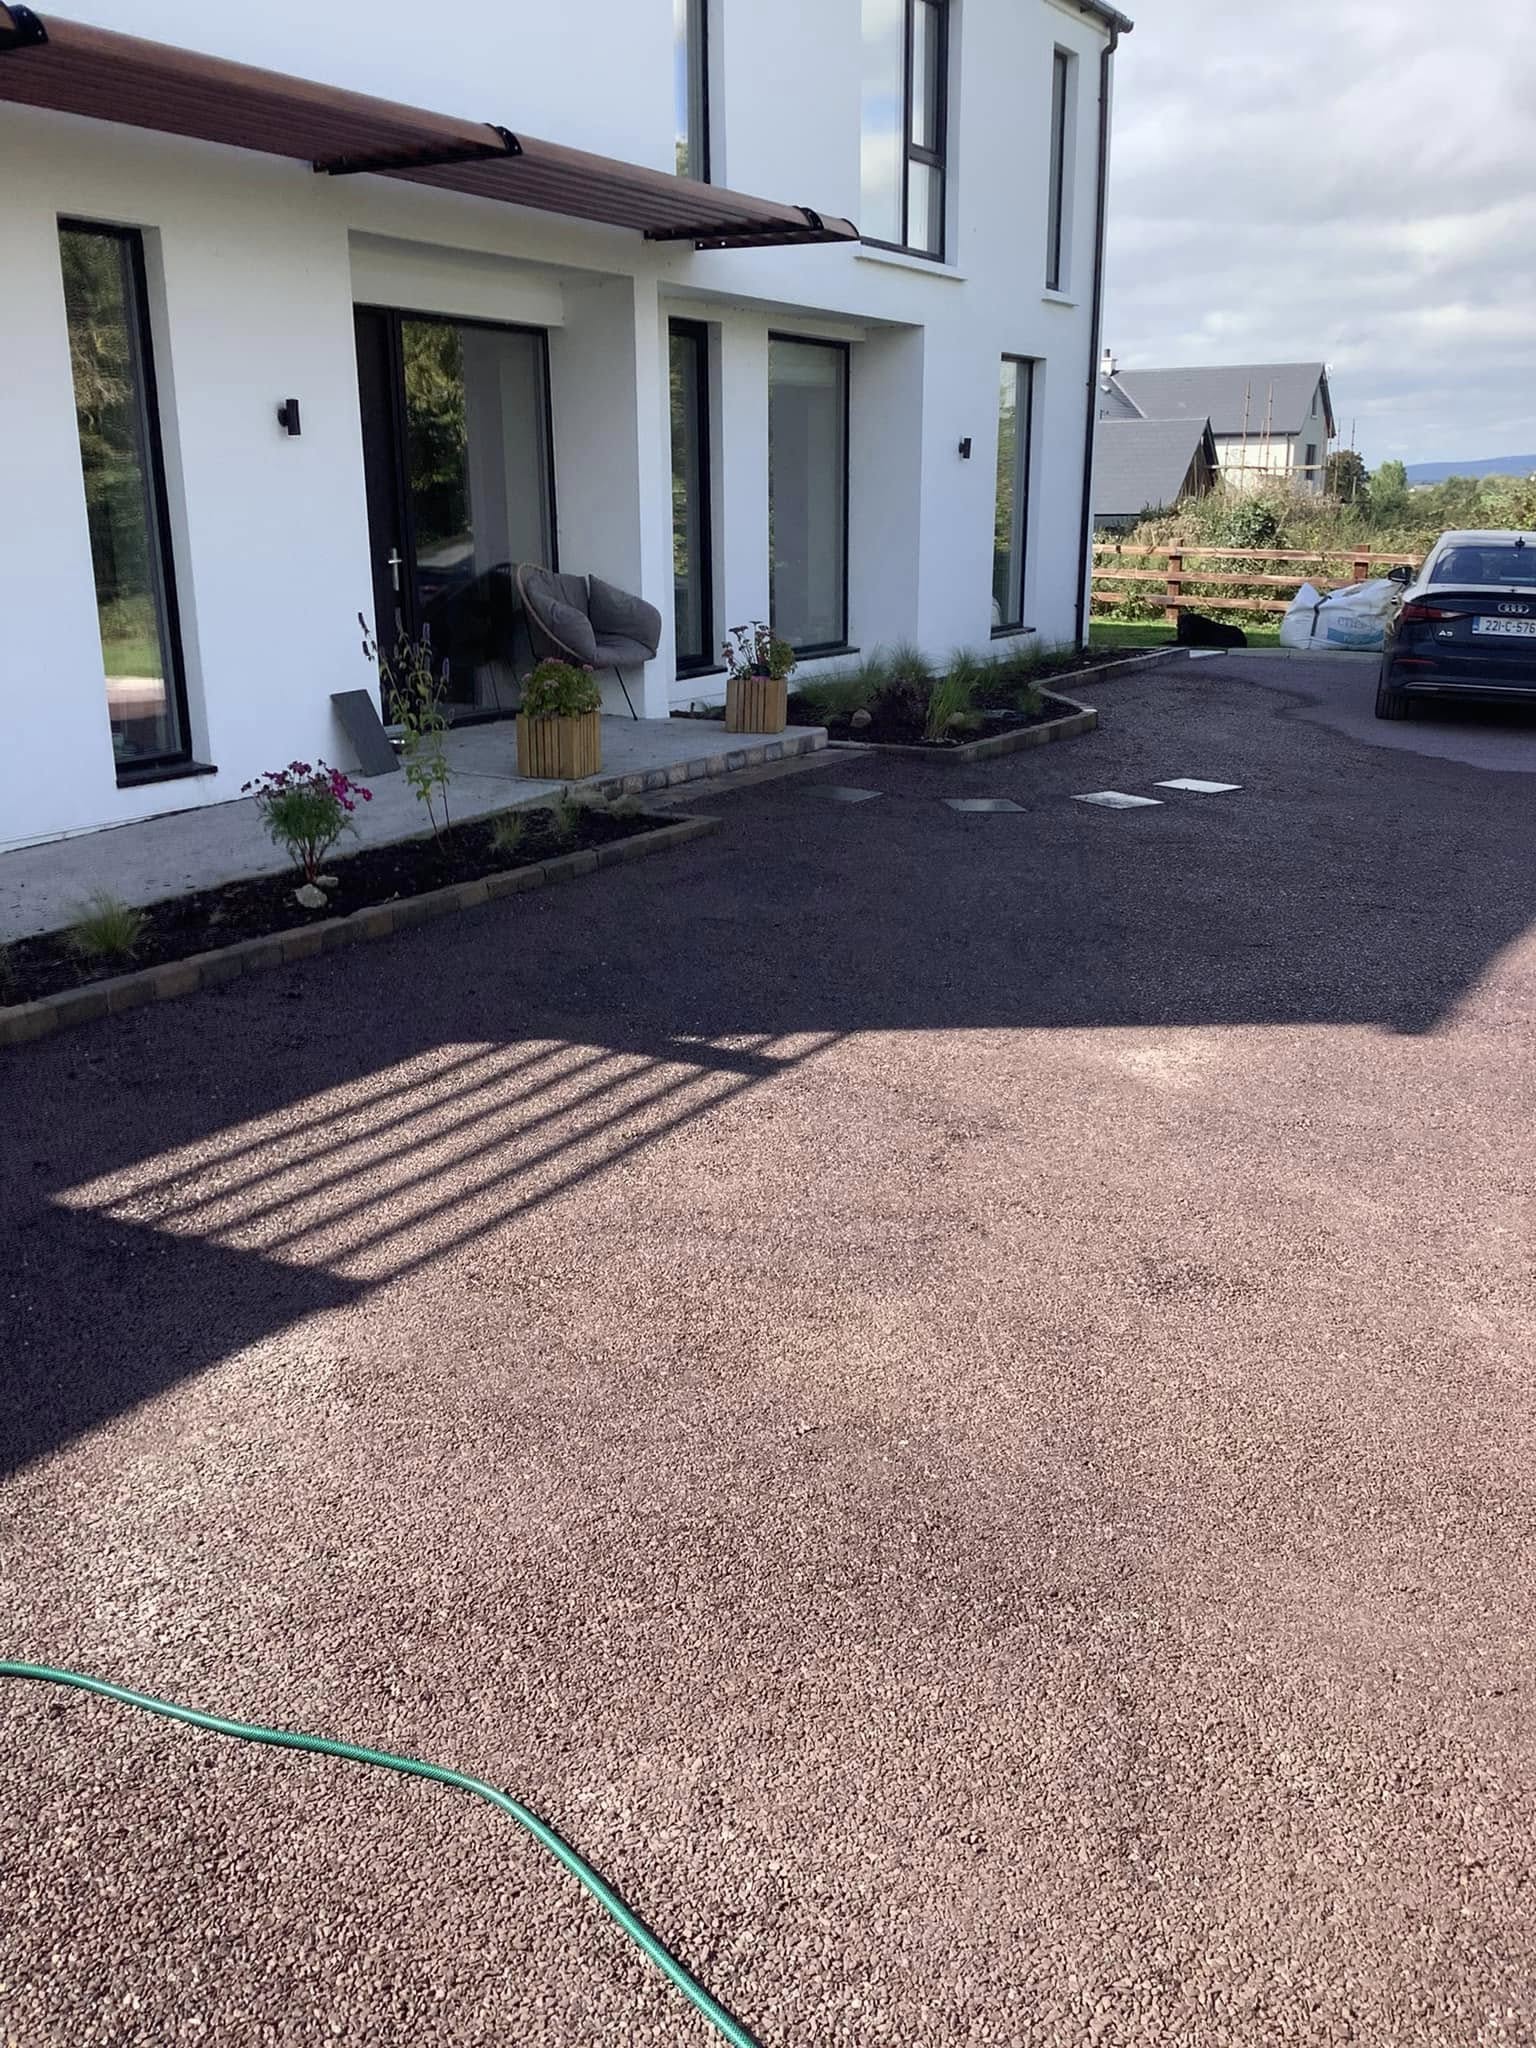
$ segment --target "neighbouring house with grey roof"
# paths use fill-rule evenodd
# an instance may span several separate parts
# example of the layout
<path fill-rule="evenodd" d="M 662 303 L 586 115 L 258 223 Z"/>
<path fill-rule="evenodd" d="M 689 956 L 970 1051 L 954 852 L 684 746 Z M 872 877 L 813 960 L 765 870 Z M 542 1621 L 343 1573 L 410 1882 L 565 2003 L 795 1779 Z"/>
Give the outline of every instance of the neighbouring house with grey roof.
<path fill-rule="evenodd" d="M 1220 478 L 1238 488 L 1255 489 L 1270 483 L 1319 495 L 1325 490 L 1328 449 L 1336 431 L 1326 368 L 1321 362 L 1215 366 L 1141 370 L 1121 369 L 1107 352 L 1101 367 L 1099 418 L 1104 423 L 1120 421 L 1207 423 L 1213 435 Z"/>
<path fill-rule="evenodd" d="M 1093 521 L 1096 530 L 1115 532 L 1134 526 L 1144 514 L 1170 509 L 1188 497 L 1203 496 L 1211 487 L 1218 463 L 1215 441 L 1208 420 L 1156 420 L 1101 415 L 1097 426 L 1093 474 Z"/>

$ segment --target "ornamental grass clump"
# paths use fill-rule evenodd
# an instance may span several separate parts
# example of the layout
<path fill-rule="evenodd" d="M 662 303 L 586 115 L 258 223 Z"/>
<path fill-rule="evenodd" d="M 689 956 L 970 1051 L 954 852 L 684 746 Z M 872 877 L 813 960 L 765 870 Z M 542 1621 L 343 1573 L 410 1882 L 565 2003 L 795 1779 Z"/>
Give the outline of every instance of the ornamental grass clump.
<path fill-rule="evenodd" d="M 975 700 L 982 706 L 1012 709 L 1029 716 L 1037 715 L 1044 706 L 1040 678 L 1052 661 L 1052 651 L 1032 642 L 1027 646 L 1008 652 L 985 668 L 983 685 Z"/>
<path fill-rule="evenodd" d="M 946 671 L 932 682 L 929 690 L 923 737 L 930 744 L 943 742 L 958 732 L 974 728 L 980 722 L 975 707 L 976 694 L 986 679 L 986 667 L 972 654 L 962 650 L 955 653 Z"/>
<path fill-rule="evenodd" d="M 529 836 L 530 825 L 528 813 L 521 810 L 510 810 L 499 814 L 492 820 L 489 830 L 490 842 L 496 852 L 504 856 L 515 856 L 523 851 Z"/>
<path fill-rule="evenodd" d="M 371 801 L 371 791 L 343 773 L 320 762 L 313 765 L 296 760 L 280 771 L 270 771 L 243 786 L 243 793 L 250 793 L 270 837 L 298 867 L 307 886 L 315 887 L 321 862 L 345 831 L 352 829 L 357 803 Z"/>
<path fill-rule="evenodd" d="M 800 704 L 824 722 L 838 723 L 851 720 L 861 712 L 866 712 L 889 679 L 887 661 L 879 649 L 852 670 L 805 684 L 798 691 Z"/>
<path fill-rule="evenodd" d="M 69 946 L 79 957 L 86 960 L 125 961 L 132 957 L 145 925 L 144 913 L 104 888 L 98 888 L 83 900 L 71 906 L 73 918 L 68 935 Z"/>

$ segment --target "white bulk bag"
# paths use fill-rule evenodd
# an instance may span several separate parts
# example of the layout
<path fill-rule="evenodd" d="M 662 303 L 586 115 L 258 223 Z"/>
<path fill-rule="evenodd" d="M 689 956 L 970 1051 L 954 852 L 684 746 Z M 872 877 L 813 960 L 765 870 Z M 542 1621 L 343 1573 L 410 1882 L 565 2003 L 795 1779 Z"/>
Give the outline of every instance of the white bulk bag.
<path fill-rule="evenodd" d="M 1361 650 L 1381 650 L 1386 629 L 1401 600 L 1402 588 L 1396 581 L 1383 578 L 1348 587 L 1335 592 L 1323 601 L 1318 613 L 1318 637 L 1331 647 Z"/>
<path fill-rule="evenodd" d="M 1324 599 L 1310 583 L 1304 584 L 1283 619 L 1280 634 L 1282 646 L 1372 651 L 1382 649 L 1386 628 L 1401 601 L 1402 587 L 1391 579 L 1378 579 L 1337 590 Z"/>
<path fill-rule="evenodd" d="M 1305 649 L 1313 644 L 1318 612 L 1323 601 L 1321 593 L 1309 582 L 1305 582 L 1282 619 L 1279 638 L 1282 646 Z"/>

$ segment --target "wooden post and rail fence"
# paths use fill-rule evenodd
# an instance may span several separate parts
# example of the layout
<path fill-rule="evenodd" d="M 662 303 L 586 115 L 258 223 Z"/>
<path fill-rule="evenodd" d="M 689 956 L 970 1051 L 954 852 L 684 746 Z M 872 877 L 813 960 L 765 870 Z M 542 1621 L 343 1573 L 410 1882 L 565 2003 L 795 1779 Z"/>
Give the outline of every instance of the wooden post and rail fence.
<path fill-rule="evenodd" d="M 1366 581 L 1399 566 L 1419 567 L 1420 556 L 1358 550 L 1327 553 L 1312 553 L 1265 549 L 1122 545 L 1112 541 L 1095 544 L 1092 595 L 1095 610 L 1107 615 L 1146 585 L 1159 585 L 1165 623 L 1176 624 L 1182 610 L 1285 614 L 1302 584 L 1309 581 L 1323 593 Z M 1205 561 L 1233 565 L 1211 570 L 1188 566 Z M 1294 572 L 1275 573 L 1276 565 L 1297 565 Z M 1244 595 L 1256 587 L 1276 595 Z M 1121 566 L 1132 561 L 1146 566 Z"/>

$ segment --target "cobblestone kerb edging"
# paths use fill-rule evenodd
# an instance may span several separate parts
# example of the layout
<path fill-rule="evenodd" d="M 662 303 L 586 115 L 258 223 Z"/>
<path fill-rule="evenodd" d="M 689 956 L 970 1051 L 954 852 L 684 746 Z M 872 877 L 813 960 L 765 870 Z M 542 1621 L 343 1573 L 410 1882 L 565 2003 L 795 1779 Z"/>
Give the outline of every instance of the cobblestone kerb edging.
<path fill-rule="evenodd" d="M 1072 707 L 1066 714 L 1047 722 L 981 738 L 954 748 L 854 741 L 843 743 L 868 752 L 949 763 L 967 764 L 1079 736 L 1099 727 L 1099 711 L 1053 691 L 1051 695 L 1056 702 Z"/>
<path fill-rule="evenodd" d="M 1131 671 L 1161 667 L 1187 661 L 1191 651 L 1189 647 L 1176 645 L 1144 652 L 1115 662 L 1098 665 L 1082 674 L 1093 679 L 1110 678 Z"/>
<path fill-rule="evenodd" d="M 0 1010 L 0 1046 L 21 1044 L 99 1017 L 186 994 L 304 958 L 378 938 L 508 896 L 568 880 L 598 869 L 636 860 L 719 830 L 718 818 L 663 818 L 656 828 L 628 838 L 392 902 L 362 908 L 347 915 L 264 936 Z"/>
<path fill-rule="evenodd" d="M 823 728 L 810 728 L 781 736 L 752 739 L 751 743 L 674 764 L 667 768 L 600 778 L 582 787 L 593 789 L 605 799 L 658 793 L 695 781 L 719 777 L 822 750 L 827 746 L 827 734 Z"/>

